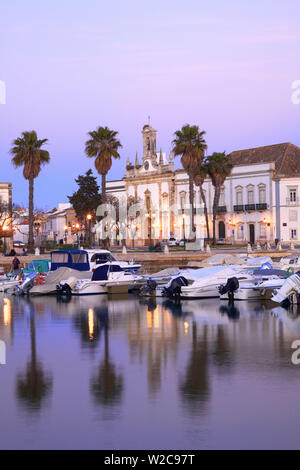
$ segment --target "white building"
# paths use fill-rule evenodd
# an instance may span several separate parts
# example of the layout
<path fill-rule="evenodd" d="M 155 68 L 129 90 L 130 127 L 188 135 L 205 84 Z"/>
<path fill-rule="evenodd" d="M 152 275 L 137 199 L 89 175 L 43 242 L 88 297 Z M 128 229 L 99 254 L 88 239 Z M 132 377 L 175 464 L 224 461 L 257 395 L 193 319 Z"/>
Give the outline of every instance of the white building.
<path fill-rule="evenodd" d="M 220 197 L 216 227 L 217 238 L 229 243 L 252 243 L 279 240 L 287 242 L 300 241 L 300 148 L 290 143 L 280 144 L 232 152 L 230 156 L 234 165 L 231 174 L 225 181 Z M 183 238 L 189 236 L 189 218 L 188 211 L 189 195 L 188 176 L 184 170 L 175 170 L 172 152 L 167 160 L 166 153 L 156 150 L 156 130 L 147 125 L 142 129 L 143 141 L 143 161 L 140 164 L 136 154 L 135 165 L 127 161 L 125 177 L 121 180 L 107 182 L 107 193 L 120 204 L 125 201 L 129 204 L 136 202 L 141 203 L 145 213 L 128 217 L 127 228 L 127 244 L 131 243 L 130 239 L 135 238 L 136 245 L 145 245 L 172 236 Z M 206 235 L 203 207 L 199 187 L 194 186 L 195 220 L 198 239 Z M 211 180 L 207 178 L 203 185 L 210 221 L 210 234 L 212 237 L 212 210 L 214 190 Z"/>
<path fill-rule="evenodd" d="M 12 183 L 0 183 L 0 237 L 2 248 L 6 252 L 12 248 L 12 221 L 11 217 L 12 207 Z"/>

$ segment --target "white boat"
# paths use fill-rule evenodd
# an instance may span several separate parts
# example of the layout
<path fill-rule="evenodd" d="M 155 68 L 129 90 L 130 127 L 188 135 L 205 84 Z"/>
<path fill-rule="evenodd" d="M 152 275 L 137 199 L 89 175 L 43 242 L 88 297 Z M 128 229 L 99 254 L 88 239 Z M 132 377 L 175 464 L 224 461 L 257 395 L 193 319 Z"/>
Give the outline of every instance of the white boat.
<path fill-rule="evenodd" d="M 57 285 L 57 294 L 78 295 L 116 294 L 121 294 L 128 293 L 128 290 L 133 287 L 136 283 L 140 281 L 140 277 L 134 274 L 124 271 L 119 265 L 114 264 L 110 265 L 103 265 L 96 268 L 93 273 L 91 278 L 79 279 L 73 276 L 63 280 Z"/>
<path fill-rule="evenodd" d="M 225 284 L 229 278 L 235 277 L 240 281 L 249 281 L 252 279 L 252 275 L 247 273 L 247 272 L 239 267 L 223 266 L 215 266 L 213 267 L 203 268 L 194 272 L 189 274 L 187 278 L 185 273 L 181 273 L 188 281 L 188 285 L 181 287 L 181 298 L 202 298 L 219 297 L 219 293 L 218 289 L 221 284 Z"/>
<path fill-rule="evenodd" d="M 281 288 L 274 292 L 271 298 L 272 301 L 280 304 L 286 300 L 287 300 L 291 303 L 298 303 L 300 290 L 300 274 L 293 274 L 285 280 Z"/>
<path fill-rule="evenodd" d="M 279 289 L 284 283 L 286 279 L 285 278 L 281 278 L 275 275 L 271 276 L 266 275 L 266 277 L 258 279 L 254 277 L 252 280 L 241 280 L 238 288 L 234 292 L 234 300 L 270 300 L 275 289 Z M 220 300 L 229 300 L 229 293 L 220 294 Z"/>
<path fill-rule="evenodd" d="M 102 265 L 116 265 L 120 266 L 123 271 L 137 272 L 140 268 L 142 264 L 137 264 L 132 261 L 131 262 L 121 261 L 116 258 L 110 251 L 102 249 L 89 249 L 85 250 L 88 254 L 89 262 L 90 266 L 90 270 L 93 270 Z"/>
<path fill-rule="evenodd" d="M 19 276 L 15 276 L 13 277 L 7 278 L 3 280 L 0 281 L 0 292 L 6 292 L 10 289 L 14 289 L 19 283 L 21 279 Z"/>

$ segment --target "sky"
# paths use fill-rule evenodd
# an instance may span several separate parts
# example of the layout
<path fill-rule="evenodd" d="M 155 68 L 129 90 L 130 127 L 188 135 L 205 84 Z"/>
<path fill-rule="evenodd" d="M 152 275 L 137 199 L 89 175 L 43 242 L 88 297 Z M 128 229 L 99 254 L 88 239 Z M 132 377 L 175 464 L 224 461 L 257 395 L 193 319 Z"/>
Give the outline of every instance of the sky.
<path fill-rule="evenodd" d="M 39 138 L 49 138 L 47 149 L 50 153 L 51 163 L 43 168 L 35 183 L 35 204 L 37 208 L 50 209 L 65 201 L 76 188 L 75 177 L 93 167 L 93 161 L 84 155 L 84 145 L 88 132 L 99 126 L 106 126 L 117 131 L 122 144 L 121 159 L 114 162 L 107 179 L 118 179 L 124 176 L 126 158 L 134 162 L 136 150 L 142 157 L 142 141 L 141 130 L 150 115 L 150 123 L 157 131 L 157 146 L 169 154 L 174 132 L 186 123 L 198 125 L 201 130 L 205 130 L 209 153 L 235 150 L 283 142 L 291 142 L 300 146 L 300 105 L 292 104 L 292 83 L 300 78 L 300 0 L 188 0 L 184 2 L 176 0 L 116 0 L 109 2 L 98 0 L 9 0 L 0 0 L 0 80 L 6 84 L 6 104 L 0 104 L 0 181 L 11 181 L 13 185 L 13 202 L 27 206 L 28 184 L 23 178 L 22 169 L 13 169 L 9 152 L 12 142 L 22 131 L 36 129 Z"/>

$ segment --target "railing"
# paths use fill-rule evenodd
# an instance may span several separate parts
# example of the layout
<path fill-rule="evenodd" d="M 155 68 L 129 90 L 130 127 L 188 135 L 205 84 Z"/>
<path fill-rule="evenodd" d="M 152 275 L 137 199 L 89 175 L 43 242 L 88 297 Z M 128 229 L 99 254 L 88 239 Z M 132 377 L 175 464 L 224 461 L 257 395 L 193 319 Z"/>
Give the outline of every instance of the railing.
<path fill-rule="evenodd" d="M 299 197 L 295 198 L 295 200 L 291 200 L 290 198 L 286 198 L 286 205 L 290 206 L 295 205 L 299 205 L 299 198 L 297 198 Z"/>
<path fill-rule="evenodd" d="M 263 211 L 261 210 L 266 210 L 268 207 L 267 203 L 258 203 L 260 204 L 256 204 L 256 210 Z"/>
<path fill-rule="evenodd" d="M 234 212 L 243 212 L 244 210 L 244 205 L 234 205 L 233 208 Z"/>
<path fill-rule="evenodd" d="M 227 207 L 225 206 L 218 206 L 217 208 L 217 212 L 219 213 L 223 213 L 227 212 Z"/>
<path fill-rule="evenodd" d="M 255 209 L 255 204 L 249 204 L 245 205 L 245 211 L 254 211 Z"/>

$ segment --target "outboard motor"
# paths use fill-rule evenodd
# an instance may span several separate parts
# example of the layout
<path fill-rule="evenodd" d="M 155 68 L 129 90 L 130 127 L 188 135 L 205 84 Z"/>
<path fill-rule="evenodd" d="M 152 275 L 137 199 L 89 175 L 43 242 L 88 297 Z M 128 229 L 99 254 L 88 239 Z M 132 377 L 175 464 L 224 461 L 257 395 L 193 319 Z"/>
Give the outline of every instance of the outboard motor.
<path fill-rule="evenodd" d="M 18 286 L 16 286 L 14 293 L 17 295 L 21 295 L 26 293 L 30 291 L 30 290 L 34 285 L 34 280 L 36 276 L 36 273 L 29 273 Z"/>
<path fill-rule="evenodd" d="M 235 277 L 233 277 L 228 279 L 226 284 L 224 285 L 220 285 L 218 288 L 220 295 L 224 295 L 224 294 L 228 293 L 229 304 L 234 302 L 234 293 L 239 287 L 239 282 L 237 278 Z"/>
<path fill-rule="evenodd" d="M 280 304 L 285 301 L 285 303 L 298 303 L 298 297 L 300 293 L 300 271 L 299 271 L 287 278 L 283 285 L 282 285 L 280 289 L 274 291 L 273 295 L 271 298 L 272 301 Z"/>
<path fill-rule="evenodd" d="M 56 287 L 56 294 L 59 296 L 65 296 L 68 298 L 72 296 L 72 291 L 70 287 L 67 283 L 63 284 L 58 284 Z"/>
<path fill-rule="evenodd" d="M 139 291 L 139 295 L 144 296 L 151 296 L 155 295 L 155 292 L 157 285 L 156 281 L 152 280 L 153 279 L 148 279 L 146 285 L 142 286 Z"/>
<path fill-rule="evenodd" d="M 182 276 L 180 276 L 172 280 L 170 286 L 163 289 L 162 294 L 163 297 L 175 298 L 179 298 L 181 293 L 181 287 L 186 285 L 187 287 L 188 283 L 187 279 Z"/>

